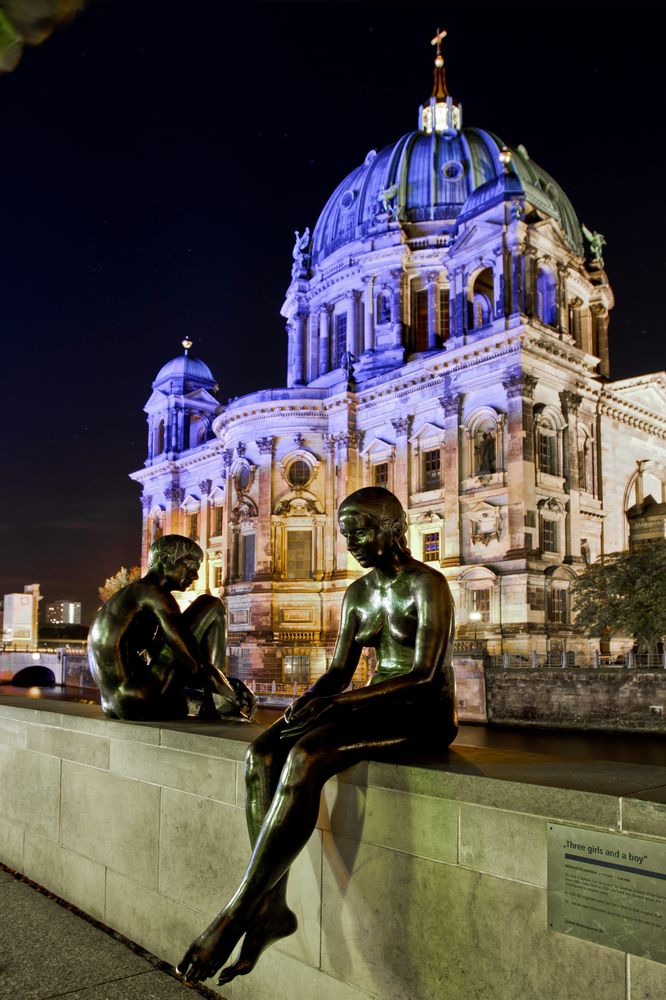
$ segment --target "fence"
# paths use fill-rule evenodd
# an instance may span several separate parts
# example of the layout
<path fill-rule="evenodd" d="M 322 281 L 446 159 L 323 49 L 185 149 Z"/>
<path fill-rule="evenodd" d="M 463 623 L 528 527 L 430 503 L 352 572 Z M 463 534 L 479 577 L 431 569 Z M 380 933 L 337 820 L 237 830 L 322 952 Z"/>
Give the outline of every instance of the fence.
<path fill-rule="evenodd" d="M 489 656 L 487 665 L 496 669 L 564 669 L 574 667 L 589 669 L 597 669 L 604 668 L 649 670 L 666 669 L 666 651 L 659 654 L 636 653 L 631 651 L 621 656 L 607 656 L 595 651 L 591 657 L 571 651 L 552 651 L 546 654 L 534 652 L 528 655 L 512 654 L 506 652 L 499 656 Z"/>

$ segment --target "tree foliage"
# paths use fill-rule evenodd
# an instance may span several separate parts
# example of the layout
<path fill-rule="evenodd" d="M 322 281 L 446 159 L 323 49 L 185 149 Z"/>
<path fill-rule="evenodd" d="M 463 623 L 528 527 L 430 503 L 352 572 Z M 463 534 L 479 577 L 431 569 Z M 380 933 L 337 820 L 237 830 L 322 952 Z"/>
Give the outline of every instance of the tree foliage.
<path fill-rule="evenodd" d="M 105 580 L 104 585 L 98 588 L 98 593 L 102 602 L 106 602 L 113 594 L 133 581 L 140 579 L 141 573 L 139 566 L 134 566 L 127 570 L 123 565 L 114 575 Z"/>
<path fill-rule="evenodd" d="M 589 566 L 578 579 L 574 587 L 576 624 L 591 635 L 631 634 L 640 647 L 655 653 L 657 644 L 666 634 L 666 541 L 656 541 L 640 550 L 612 554 Z"/>

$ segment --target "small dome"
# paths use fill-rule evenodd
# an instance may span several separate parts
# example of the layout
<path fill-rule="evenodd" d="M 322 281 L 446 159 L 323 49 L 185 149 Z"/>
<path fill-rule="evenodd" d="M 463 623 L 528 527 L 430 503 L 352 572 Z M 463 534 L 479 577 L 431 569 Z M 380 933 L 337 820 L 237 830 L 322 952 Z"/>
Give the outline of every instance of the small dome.
<path fill-rule="evenodd" d="M 329 198 L 315 226 L 313 236 L 313 264 L 323 261 L 330 253 L 368 233 L 382 209 L 382 199 L 388 200 L 402 222 L 456 221 L 477 213 L 503 197 L 523 198 L 558 222 L 573 252 L 582 256 L 583 243 L 580 225 L 570 201 L 556 182 L 530 158 L 522 145 L 510 150 L 512 155 L 507 170 L 500 157 L 505 144 L 490 132 L 474 128 L 464 128 L 444 134 L 418 131 L 409 133 L 377 153 L 369 153 L 363 164 L 350 173 Z"/>
<path fill-rule="evenodd" d="M 183 341 L 184 353 L 166 363 L 159 371 L 152 385 L 154 389 L 170 394 L 183 395 L 201 388 L 214 392 L 217 388 L 216 380 L 208 366 L 201 360 L 189 354 L 190 340 Z"/>

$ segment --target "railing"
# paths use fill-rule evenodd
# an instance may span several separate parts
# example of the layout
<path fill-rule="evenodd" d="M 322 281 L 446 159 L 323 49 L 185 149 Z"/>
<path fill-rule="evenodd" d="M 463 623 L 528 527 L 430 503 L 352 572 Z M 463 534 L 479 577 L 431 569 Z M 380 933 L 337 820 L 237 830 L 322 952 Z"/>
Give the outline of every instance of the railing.
<path fill-rule="evenodd" d="M 497 656 L 490 656 L 487 661 L 489 666 L 496 669 L 564 669 L 573 667 L 587 669 L 609 668 L 646 670 L 666 669 L 666 652 L 658 654 L 636 653 L 630 650 L 627 654 L 616 656 L 601 655 L 597 651 L 590 656 L 570 651 L 552 651 L 546 654 L 534 652 L 526 655 L 507 653 Z"/>

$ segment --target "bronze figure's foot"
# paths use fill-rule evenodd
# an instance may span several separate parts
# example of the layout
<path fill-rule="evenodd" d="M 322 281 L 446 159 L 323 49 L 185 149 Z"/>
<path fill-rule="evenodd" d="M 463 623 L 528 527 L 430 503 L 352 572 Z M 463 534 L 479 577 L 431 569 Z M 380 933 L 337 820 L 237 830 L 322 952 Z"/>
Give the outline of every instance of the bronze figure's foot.
<path fill-rule="evenodd" d="M 212 977 L 224 964 L 228 959 L 243 935 L 244 931 L 236 925 L 236 920 L 232 917 L 226 917 L 222 914 L 192 943 L 176 968 L 176 973 L 181 976 L 188 982 L 196 983 Z"/>
<path fill-rule="evenodd" d="M 264 950 L 277 941 L 294 933 L 299 925 L 296 916 L 285 904 L 277 908 L 270 898 L 254 912 L 251 924 L 245 935 L 239 957 L 236 962 L 221 971 L 217 985 L 223 985 L 240 975 L 246 975 L 252 971 Z"/>

